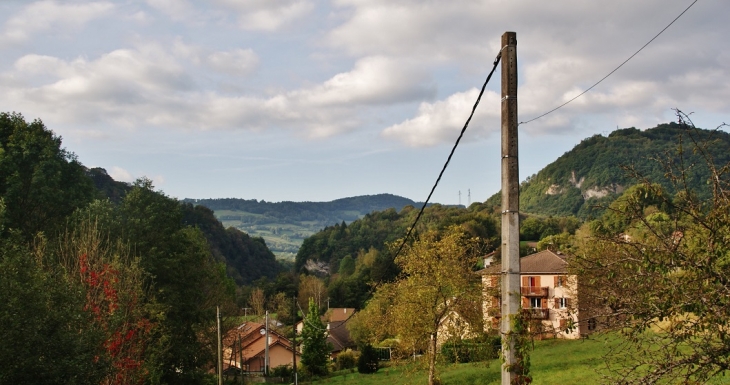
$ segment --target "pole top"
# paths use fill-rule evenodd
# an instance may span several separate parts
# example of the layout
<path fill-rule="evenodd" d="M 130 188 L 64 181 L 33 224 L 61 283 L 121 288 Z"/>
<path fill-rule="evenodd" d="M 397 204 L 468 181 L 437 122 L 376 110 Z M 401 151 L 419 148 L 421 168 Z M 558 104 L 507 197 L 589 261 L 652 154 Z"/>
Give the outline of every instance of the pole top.
<path fill-rule="evenodd" d="M 515 46 L 517 45 L 516 32 L 514 32 L 506 31 L 502 36 L 501 40 L 502 44 L 500 44 L 504 47 L 505 46 Z"/>

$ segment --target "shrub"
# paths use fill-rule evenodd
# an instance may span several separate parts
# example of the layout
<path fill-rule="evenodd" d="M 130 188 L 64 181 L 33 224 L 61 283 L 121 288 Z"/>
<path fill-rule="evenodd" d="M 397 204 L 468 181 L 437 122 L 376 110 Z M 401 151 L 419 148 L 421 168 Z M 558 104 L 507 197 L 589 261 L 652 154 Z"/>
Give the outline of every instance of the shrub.
<path fill-rule="evenodd" d="M 348 349 L 342 352 L 337 356 L 336 363 L 337 370 L 341 370 L 354 368 L 357 365 L 357 357 L 354 351 Z"/>
<path fill-rule="evenodd" d="M 360 356 L 358 360 L 358 373 L 368 374 L 377 372 L 378 368 L 379 368 L 378 355 L 375 349 L 370 345 L 365 345 L 360 348 Z"/>
<path fill-rule="evenodd" d="M 288 365 L 282 365 L 275 367 L 270 370 L 270 376 L 273 377 L 290 378 L 293 374 L 293 370 L 292 366 L 287 364 Z"/>

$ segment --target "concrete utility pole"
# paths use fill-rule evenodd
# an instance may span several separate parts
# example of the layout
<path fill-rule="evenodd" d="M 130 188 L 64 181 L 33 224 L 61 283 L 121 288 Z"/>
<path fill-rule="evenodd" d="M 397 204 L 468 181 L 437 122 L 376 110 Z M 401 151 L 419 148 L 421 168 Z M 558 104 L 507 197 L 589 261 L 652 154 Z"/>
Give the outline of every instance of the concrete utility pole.
<path fill-rule="evenodd" d="M 501 187 L 502 195 L 502 219 L 501 272 L 502 276 L 501 291 L 502 299 L 501 316 L 502 349 L 504 360 L 502 367 L 502 385 L 510 385 L 515 375 L 514 371 L 507 371 L 515 362 L 514 345 L 513 340 L 508 338 L 512 330 L 512 320 L 519 313 L 521 304 L 520 283 L 519 237 L 519 190 L 517 92 L 517 41 L 515 32 L 505 32 L 502 36 L 501 42 L 502 50 L 502 78 L 501 121 L 502 155 L 501 163 L 502 169 Z"/>
<path fill-rule="evenodd" d="M 218 350 L 217 348 L 218 361 L 217 365 L 218 369 L 218 385 L 223 385 L 223 377 L 222 379 L 223 374 L 222 361 L 222 345 L 221 324 L 221 320 L 220 309 L 217 305 L 217 342 Z"/>
<path fill-rule="evenodd" d="M 265 376 L 268 376 L 269 372 L 269 343 L 270 345 L 269 338 L 269 316 L 268 309 L 265 314 L 265 359 L 265 363 L 264 372 Z"/>

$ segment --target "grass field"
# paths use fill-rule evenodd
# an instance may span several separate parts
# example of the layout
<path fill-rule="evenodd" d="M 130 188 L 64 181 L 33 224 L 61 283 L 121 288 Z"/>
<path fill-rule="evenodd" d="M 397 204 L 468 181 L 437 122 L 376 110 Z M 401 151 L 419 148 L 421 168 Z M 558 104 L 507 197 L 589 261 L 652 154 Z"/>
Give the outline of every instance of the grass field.
<path fill-rule="evenodd" d="M 603 357 L 611 346 L 618 342 L 616 335 L 609 335 L 580 340 L 554 340 L 536 341 L 534 350 L 531 355 L 531 372 L 534 385 L 588 385 L 601 383 L 601 372 L 604 367 Z M 337 373 L 331 377 L 311 382 L 299 382 L 306 384 L 417 385 L 427 384 L 427 370 L 419 365 L 411 363 L 381 368 L 378 373 L 370 375 L 362 375 L 358 373 Z M 487 362 L 463 364 L 445 364 L 438 367 L 439 376 L 443 385 L 489 385 L 500 384 L 500 363 L 498 359 Z M 722 377 L 718 377 L 707 383 L 714 385 L 730 384 L 730 375 Z"/>

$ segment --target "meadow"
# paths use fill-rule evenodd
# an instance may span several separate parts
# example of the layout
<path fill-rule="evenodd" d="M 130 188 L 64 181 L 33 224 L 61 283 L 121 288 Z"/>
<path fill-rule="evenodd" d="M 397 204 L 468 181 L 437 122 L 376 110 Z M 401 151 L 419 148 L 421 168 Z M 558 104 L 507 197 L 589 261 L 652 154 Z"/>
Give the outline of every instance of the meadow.
<path fill-rule="evenodd" d="M 535 347 L 531 354 L 531 372 L 534 384 L 545 385 L 585 385 L 602 383 L 606 370 L 604 356 L 621 341 L 616 334 L 593 335 L 591 338 L 578 340 L 560 340 L 556 339 L 535 341 Z M 419 362 L 393 362 L 382 368 L 375 374 L 366 375 L 355 372 L 343 371 L 335 373 L 330 377 L 313 381 L 299 381 L 303 384 L 331 384 L 394 385 L 421 385 L 427 383 L 427 368 Z M 459 364 L 441 364 L 438 368 L 439 377 L 443 385 L 495 385 L 501 383 L 499 358 L 486 362 Z M 730 384 L 730 375 L 716 377 L 707 383 L 712 385 Z"/>

